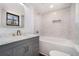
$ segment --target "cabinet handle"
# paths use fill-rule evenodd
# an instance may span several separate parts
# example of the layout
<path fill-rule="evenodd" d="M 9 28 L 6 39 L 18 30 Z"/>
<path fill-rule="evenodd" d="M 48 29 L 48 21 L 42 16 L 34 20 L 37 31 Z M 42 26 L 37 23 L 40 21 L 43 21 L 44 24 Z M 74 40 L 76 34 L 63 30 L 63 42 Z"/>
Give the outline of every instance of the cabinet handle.
<path fill-rule="evenodd" d="M 25 52 L 24 50 L 25 54 L 27 52 L 29 47 L 24 47 Z"/>

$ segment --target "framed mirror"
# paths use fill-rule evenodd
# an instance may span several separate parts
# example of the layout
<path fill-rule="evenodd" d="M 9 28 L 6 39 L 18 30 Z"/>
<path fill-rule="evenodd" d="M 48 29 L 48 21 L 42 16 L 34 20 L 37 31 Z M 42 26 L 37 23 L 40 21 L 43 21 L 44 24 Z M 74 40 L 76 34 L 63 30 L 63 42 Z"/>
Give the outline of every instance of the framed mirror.
<path fill-rule="evenodd" d="M 6 12 L 6 25 L 11 26 L 19 26 L 19 16 L 8 12 Z"/>

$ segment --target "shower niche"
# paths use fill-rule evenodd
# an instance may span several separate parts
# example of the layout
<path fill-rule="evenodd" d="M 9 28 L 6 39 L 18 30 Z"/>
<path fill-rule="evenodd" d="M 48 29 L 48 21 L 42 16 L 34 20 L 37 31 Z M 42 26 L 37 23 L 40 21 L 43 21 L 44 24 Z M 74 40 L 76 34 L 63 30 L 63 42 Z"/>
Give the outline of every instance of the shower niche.
<path fill-rule="evenodd" d="M 57 20 L 52 20 L 52 23 L 59 23 L 63 20 L 59 19 Z"/>

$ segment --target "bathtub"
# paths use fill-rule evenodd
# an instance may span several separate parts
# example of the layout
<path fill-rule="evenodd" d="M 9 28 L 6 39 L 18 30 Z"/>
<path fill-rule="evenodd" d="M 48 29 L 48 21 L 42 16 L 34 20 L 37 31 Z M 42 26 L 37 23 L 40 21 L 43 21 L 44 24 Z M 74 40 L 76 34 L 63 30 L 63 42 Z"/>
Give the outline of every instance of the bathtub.
<path fill-rule="evenodd" d="M 48 56 L 50 51 L 52 50 L 56 50 L 59 51 L 64 52 L 72 56 L 78 56 L 79 55 L 78 51 L 74 48 L 74 43 L 70 40 L 62 38 L 50 37 L 44 36 L 40 36 L 39 43 L 40 47 L 39 45 L 40 50 L 39 48 L 41 54 Z"/>

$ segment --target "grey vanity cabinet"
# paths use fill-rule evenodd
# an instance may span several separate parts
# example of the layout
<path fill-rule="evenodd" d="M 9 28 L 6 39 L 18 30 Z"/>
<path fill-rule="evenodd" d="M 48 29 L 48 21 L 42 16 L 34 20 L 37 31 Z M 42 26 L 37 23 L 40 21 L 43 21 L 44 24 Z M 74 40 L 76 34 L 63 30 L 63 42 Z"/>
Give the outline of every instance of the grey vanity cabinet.
<path fill-rule="evenodd" d="M 16 56 L 20 56 L 24 55 L 26 51 L 26 47 L 23 45 L 18 45 L 20 46 L 16 46 L 13 50 L 13 55 Z"/>
<path fill-rule="evenodd" d="M 12 56 L 13 54 L 13 50 L 12 49 L 8 49 L 10 50 L 2 51 L 0 54 L 0 56 Z"/>
<path fill-rule="evenodd" d="M 34 56 L 39 55 L 39 42 L 37 36 L 35 39 L 31 40 L 31 43 L 29 43 L 31 50 L 31 54 Z"/>
<path fill-rule="evenodd" d="M 35 56 L 39 55 L 39 37 L 38 36 L 36 37 L 31 38 L 27 39 L 26 39 L 12 43 L 11 43 L 4 45 L 0 46 L 0 56 Z"/>
<path fill-rule="evenodd" d="M 0 48 L 0 56 L 12 56 L 13 54 L 13 50 L 12 46 L 11 48 L 12 44 L 8 44 L 4 45 L 1 45 Z"/>

